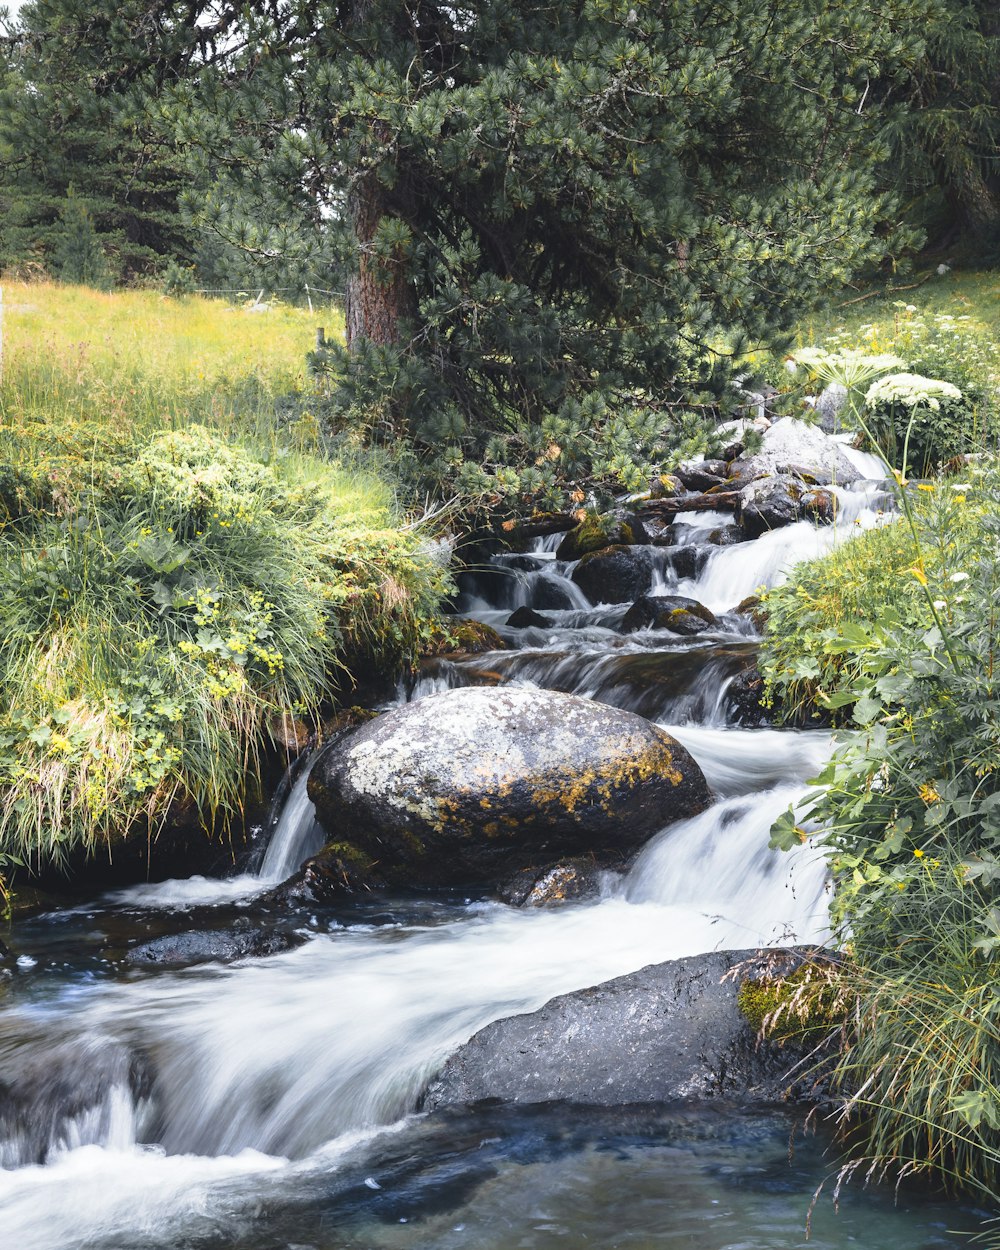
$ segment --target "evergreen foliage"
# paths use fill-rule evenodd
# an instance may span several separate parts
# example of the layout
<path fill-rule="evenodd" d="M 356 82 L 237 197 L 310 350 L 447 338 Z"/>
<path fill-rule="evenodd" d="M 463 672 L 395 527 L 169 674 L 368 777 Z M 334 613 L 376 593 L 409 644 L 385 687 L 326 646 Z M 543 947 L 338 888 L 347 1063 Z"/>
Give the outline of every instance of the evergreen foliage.
<path fill-rule="evenodd" d="M 882 149 L 859 103 L 872 76 L 904 78 L 919 59 L 924 0 L 896 0 L 870 15 L 853 6 L 774 5 L 757 0 L 729 8 L 706 2 L 446 5 L 360 0 L 348 5 L 296 3 L 228 14 L 227 40 L 192 50 L 189 66 L 211 62 L 214 71 L 184 75 L 168 101 L 149 95 L 147 107 L 172 118 L 177 136 L 221 176 L 207 218 L 253 256 L 282 258 L 292 275 L 306 264 L 310 226 L 321 231 L 332 258 L 349 227 L 348 347 L 332 354 L 344 419 L 363 421 L 373 440 L 411 439 L 466 487 L 535 496 L 584 469 L 632 485 L 682 401 L 713 402 L 723 390 L 728 364 L 742 342 L 780 334 L 806 302 L 912 241 L 892 229 L 893 206 L 878 190 L 872 165 Z M 499 470 L 513 455 L 519 470 L 513 483 Z"/>
<path fill-rule="evenodd" d="M 163 138 L 120 113 L 115 97 L 134 70 L 138 49 L 134 36 L 122 38 L 129 16 L 136 19 L 142 6 L 116 6 L 116 11 L 90 0 L 39 0 L 20 9 L 15 27 L 0 44 L 0 190 L 4 208 L 0 229 L 0 267 L 36 266 L 68 281 L 107 285 L 112 278 L 126 280 L 158 270 L 165 256 L 189 257 L 193 239 L 178 210 L 178 193 L 189 181 Z"/>

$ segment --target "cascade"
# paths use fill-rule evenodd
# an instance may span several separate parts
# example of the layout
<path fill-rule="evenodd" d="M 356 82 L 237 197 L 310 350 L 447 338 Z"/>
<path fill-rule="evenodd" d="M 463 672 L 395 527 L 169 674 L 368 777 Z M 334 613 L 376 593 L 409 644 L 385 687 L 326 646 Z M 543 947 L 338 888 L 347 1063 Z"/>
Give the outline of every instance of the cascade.
<path fill-rule="evenodd" d="M 363 1216 L 389 1185 L 379 1167 L 434 1168 L 412 1162 L 436 1130 L 418 1115 L 422 1092 L 447 1056 L 485 1024 L 649 964 L 719 948 L 823 941 L 828 932 L 826 866 L 808 844 L 785 856 L 767 848 L 770 824 L 803 793 L 831 752 L 826 732 L 742 727 L 729 688 L 757 646 L 751 622 L 731 610 L 761 584 L 776 584 L 794 565 L 878 519 L 884 500 L 877 480 L 841 494 L 840 522 L 824 530 L 803 522 L 732 548 L 712 546 L 707 535 L 730 519 L 725 514 L 683 514 L 675 523 L 677 546 L 695 547 L 694 575 L 678 578 L 670 547 L 655 556 L 653 590 L 697 598 L 718 614 L 717 624 L 695 638 L 619 629 L 627 603 L 592 605 L 573 580 L 574 565 L 554 558 L 560 535 L 537 541 L 528 556 L 500 557 L 466 584 L 462 609 L 499 629 L 510 650 L 438 663 L 398 693 L 405 700 L 466 684 L 499 680 L 572 692 L 642 713 L 674 733 L 701 764 L 717 801 L 699 816 L 665 827 L 622 875 L 606 874 L 600 897 L 559 908 L 519 911 L 493 902 L 453 897 L 360 904 L 303 918 L 299 947 L 266 958 L 126 975 L 66 950 L 112 928 L 175 910 L 210 926 L 233 914 L 252 918 L 257 897 L 288 876 L 325 840 L 306 793 L 307 767 L 293 783 L 258 873 L 220 882 L 197 878 L 123 890 L 35 927 L 39 973 L 0 1010 L 0 1217 L 5 1243 L 23 1250 L 174 1250 L 181 1245 L 315 1248 L 544 1245 L 480 1231 L 467 1242 L 459 1215 L 438 1227 L 434 1211 L 462 1209 L 461 1185 L 442 1207 L 400 1182 L 389 1223 Z M 522 1125 L 535 1153 L 518 1155 L 522 1179 L 541 1166 L 551 1195 L 553 1160 Z M 538 605 L 551 624 L 518 631 L 504 625 L 511 609 Z M 362 1229 L 355 1238 L 327 1228 L 324 1202 Z M 435 1233 L 409 1233 L 406 1192 Z M 503 1138 L 477 1126 L 469 1130 L 476 1152 Z M 509 1164 L 497 1162 L 493 1174 L 502 1192 Z M 447 1157 L 464 1159 L 460 1129 Z M 866 462 L 864 471 L 879 479 L 885 466 Z"/>

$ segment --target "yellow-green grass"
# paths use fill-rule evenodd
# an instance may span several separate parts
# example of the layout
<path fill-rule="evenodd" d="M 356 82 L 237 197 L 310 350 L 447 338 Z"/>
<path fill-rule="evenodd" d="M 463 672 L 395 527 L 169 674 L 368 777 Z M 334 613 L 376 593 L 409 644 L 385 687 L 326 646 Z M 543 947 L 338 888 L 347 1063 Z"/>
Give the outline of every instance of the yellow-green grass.
<path fill-rule="evenodd" d="M 906 305 L 911 306 L 928 316 L 945 315 L 968 318 L 996 338 L 1000 338 L 1000 270 L 951 270 L 942 275 L 930 266 L 930 271 L 920 268 L 912 280 L 899 279 L 878 295 L 861 296 L 848 294 L 817 314 L 804 320 L 797 334 L 799 344 L 810 346 L 824 342 L 830 335 L 841 333 L 860 340 L 875 338 L 876 350 L 882 350 L 886 340 L 905 316 Z"/>
<path fill-rule="evenodd" d="M 342 314 L 332 307 L 315 312 L 276 304 L 261 312 L 195 296 L 175 300 L 150 291 L 103 292 L 51 283 L 4 283 L 4 371 L 0 394 L 0 417 L 6 422 L 32 421 L 55 415 L 66 425 L 96 420 L 107 435 L 172 428 L 196 422 L 223 434 L 269 438 L 275 397 L 301 392 L 307 384 L 306 360 L 319 323 L 333 336 L 342 332 Z"/>
<path fill-rule="evenodd" d="M 150 292 L 101 293 L 69 286 L 5 284 L 5 358 L 0 403 L 0 863 L 45 863 L 114 843 L 130 831 L 155 830 L 176 802 L 195 807 L 207 828 L 224 828 L 238 817 L 270 726 L 290 711 L 314 719 L 344 681 L 345 664 L 390 668 L 407 662 L 448 584 L 445 569 L 402 522 L 392 483 L 358 456 L 331 455 L 311 410 L 307 356 L 318 324 L 337 334 L 342 323 L 330 308 L 316 316 L 290 307 L 252 313 L 202 298 L 167 299 Z"/>

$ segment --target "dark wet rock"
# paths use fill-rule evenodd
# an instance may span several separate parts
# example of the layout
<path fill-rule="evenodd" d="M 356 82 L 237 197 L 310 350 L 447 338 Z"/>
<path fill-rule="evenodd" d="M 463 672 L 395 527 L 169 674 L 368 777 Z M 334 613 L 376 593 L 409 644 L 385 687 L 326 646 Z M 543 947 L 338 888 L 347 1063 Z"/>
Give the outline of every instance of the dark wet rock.
<path fill-rule="evenodd" d="M 557 611 L 573 609 L 576 605 L 571 591 L 564 582 L 552 576 L 541 575 L 532 582 L 530 607 L 537 611 Z"/>
<path fill-rule="evenodd" d="M 749 617 L 758 633 L 763 633 L 767 627 L 768 614 L 760 595 L 750 595 L 741 601 L 731 612 L 736 615 Z"/>
<path fill-rule="evenodd" d="M 298 873 L 280 885 L 268 895 L 268 901 L 281 909 L 335 903 L 347 896 L 366 893 L 384 887 L 385 880 L 374 860 L 367 854 L 349 842 L 331 842 L 302 865 Z"/>
<path fill-rule="evenodd" d="M 548 629 L 554 625 L 551 619 L 536 612 L 532 609 L 522 606 L 514 611 L 505 623 L 507 627 L 516 629 L 537 628 Z"/>
<path fill-rule="evenodd" d="M 764 704 L 766 691 L 763 677 L 756 666 L 751 666 L 736 675 L 727 688 L 726 693 L 726 701 L 734 711 L 737 723 L 747 728 L 753 728 L 770 723 L 769 709 Z"/>
<path fill-rule="evenodd" d="M 539 907 L 596 896 L 599 892 L 602 869 L 592 858 L 580 857 L 564 861 L 540 871 L 536 868 L 522 870 L 502 885 L 498 891 L 500 901 L 516 907 Z"/>
<path fill-rule="evenodd" d="M 263 930 L 246 927 L 229 930 L 194 930 L 154 939 L 131 948 L 125 955 L 124 962 L 140 966 L 166 965 L 173 966 L 187 966 L 210 962 L 230 963 L 240 959 L 264 957 L 285 951 L 301 944 L 302 939 L 290 934 Z"/>
<path fill-rule="evenodd" d="M 645 628 L 664 629 L 680 635 L 689 636 L 702 632 L 718 623 L 713 613 L 698 601 L 683 595 L 643 596 L 635 602 L 624 617 L 621 627 L 623 633 L 629 633 Z"/>
<path fill-rule="evenodd" d="M 371 859 L 390 884 L 438 885 L 494 882 L 532 862 L 542 864 L 586 853 L 603 862 L 630 854 L 666 822 L 703 810 L 710 796 L 702 773 L 688 752 L 663 731 L 641 717 L 574 696 L 519 687 L 465 687 L 393 709 L 318 758 L 308 786 L 320 821 L 335 838 L 344 837 Z"/>
<path fill-rule="evenodd" d="M 665 553 L 660 556 L 658 562 L 664 573 L 671 573 L 677 580 L 697 578 L 704 568 L 712 552 L 705 544 L 685 543 L 673 546 Z"/>
<path fill-rule="evenodd" d="M 730 524 L 711 531 L 707 538 L 708 543 L 716 546 L 727 547 L 748 541 L 748 537 L 741 527 L 735 524 Z"/>
<path fill-rule="evenodd" d="M 502 562 L 502 566 L 514 571 L 527 572 L 539 572 L 547 562 L 534 556 L 523 554 L 506 556 Z"/>
<path fill-rule="evenodd" d="M 634 512 L 622 509 L 608 514 L 588 513 L 583 521 L 563 539 L 556 553 L 557 560 L 574 561 L 589 553 L 619 545 L 645 545 L 650 540 L 641 520 Z"/>
<path fill-rule="evenodd" d="M 729 475 L 728 464 L 723 458 L 698 461 L 685 461 L 677 467 L 676 474 L 688 489 L 696 491 L 707 491 L 724 483 Z"/>
<path fill-rule="evenodd" d="M 553 999 L 535 1013 L 502 1019 L 484 1028 L 450 1057 L 426 1096 L 425 1109 L 493 1101 L 524 1104 L 558 1101 L 604 1106 L 719 1098 L 738 1103 L 772 1102 L 816 1096 L 814 1079 L 791 1074 L 804 1049 L 793 1043 L 761 1042 L 736 1003 L 740 982 L 770 972 L 792 972 L 802 961 L 797 952 L 731 951 L 701 955 L 655 965 L 591 988 Z"/>
<path fill-rule="evenodd" d="M 800 480 L 789 474 L 756 479 L 742 490 L 740 500 L 740 524 L 749 537 L 756 538 L 771 530 L 782 528 L 801 519 L 804 488 Z"/>
<path fill-rule="evenodd" d="M 649 591 L 652 585 L 657 558 L 652 549 L 646 546 L 616 546 L 584 556 L 573 572 L 572 579 L 593 604 L 631 602 Z"/>

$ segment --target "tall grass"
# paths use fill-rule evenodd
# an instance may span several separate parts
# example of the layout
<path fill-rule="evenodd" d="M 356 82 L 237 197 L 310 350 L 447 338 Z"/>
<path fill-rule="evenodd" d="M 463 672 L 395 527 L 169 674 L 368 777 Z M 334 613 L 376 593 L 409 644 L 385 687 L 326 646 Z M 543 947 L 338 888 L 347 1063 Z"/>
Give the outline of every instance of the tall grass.
<path fill-rule="evenodd" d="M 212 829 L 237 817 L 272 721 L 288 713 L 315 719 L 343 678 L 345 662 L 396 665 L 406 660 L 446 584 L 446 570 L 402 523 L 392 484 L 358 459 L 330 458 L 310 416 L 306 360 L 315 321 L 293 308 L 252 314 L 199 298 L 171 300 L 149 293 L 106 294 L 63 286 L 5 287 L 8 329 L 0 407 L 0 864 L 58 862 L 75 849 L 108 845 L 136 830 L 153 831 L 179 804 Z M 295 420 L 282 419 L 290 395 Z"/>

